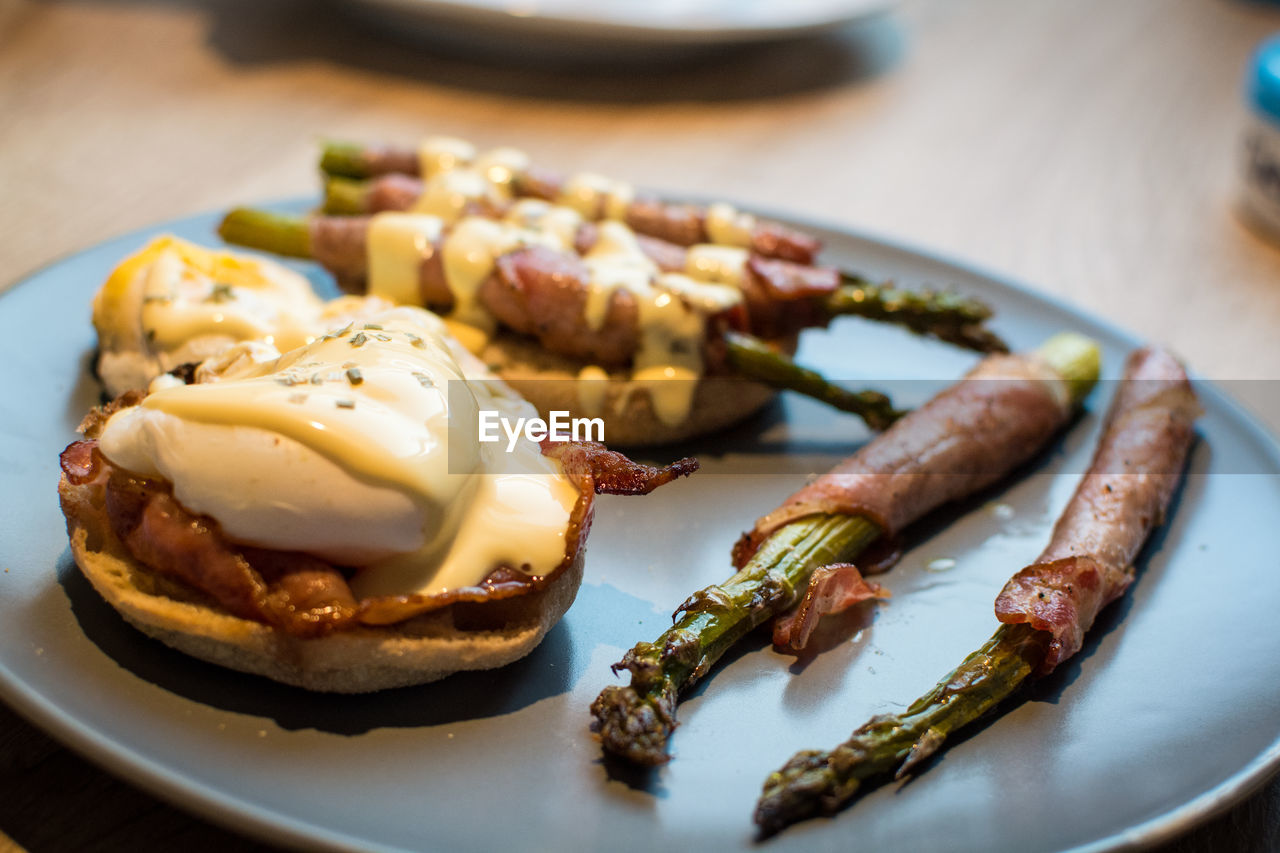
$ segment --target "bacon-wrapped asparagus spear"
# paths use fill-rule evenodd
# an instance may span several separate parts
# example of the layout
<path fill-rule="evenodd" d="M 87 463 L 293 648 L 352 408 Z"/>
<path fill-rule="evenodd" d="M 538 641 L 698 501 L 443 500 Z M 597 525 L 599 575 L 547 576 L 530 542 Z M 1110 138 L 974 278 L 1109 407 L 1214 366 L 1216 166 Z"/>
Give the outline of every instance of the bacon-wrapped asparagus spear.
<path fill-rule="evenodd" d="M 1002 342 L 981 324 L 992 315 L 986 304 L 948 291 L 910 290 L 889 284 L 875 284 L 856 274 L 840 271 L 839 277 L 842 287 L 832 292 L 827 302 L 826 312 L 834 316 L 848 314 L 904 326 L 919 334 L 930 335 L 950 343 L 982 352 L 1007 351 Z M 411 210 L 422 190 L 421 180 L 401 174 L 388 174 L 372 181 L 330 178 L 326 181 L 325 212 L 334 215 L 366 215 L 380 212 Z M 663 241 L 651 237 L 647 247 L 663 258 L 671 269 L 679 269 L 684 258 L 675 247 L 685 242 L 669 237 Z M 485 211 L 492 214 L 497 209 L 489 207 Z"/>
<path fill-rule="evenodd" d="M 579 175 L 566 178 L 528 165 L 522 154 L 506 149 L 518 155 L 516 167 L 502 165 L 503 183 L 516 196 L 576 204 L 590 219 L 618 218 L 638 232 L 685 246 L 708 242 L 723 242 L 714 237 L 733 233 L 736 242 L 760 255 L 807 264 L 813 262 L 821 247 L 817 239 L 775 222 L 760 220 L 724 205 L 701 205 L 666 203 L 650 197 L 636 196 L 629 186 L 596 176 Z M 339 186 L 325 208 L 330 212 L 351 213 L 409 209 L 423 191 L 421 156 L 419 151 L 381 146 L 364 147 L 330 142 L 323 150 L 320 167 L 327 174 L 347 178 L 383 177 L 370 186 L 368 194 L 361 195 L 356 185 Z"/>
<path fill-rule="evenodd" d="M 1097 378 L 1099 355 L 1094 342 L 1066 332 L 1051 339 L 1033 354 L 989 356 L 961 381 L 905 417 L 835 469 L 800 490 L 773 512 L 760 519 L 734 550 L 737 575 L 692 595 L 676 612 L 674 625 L 654 642 L 637 644 L 615 668 L 631 672 L 631 685 L 606 687 L 591 707 L 604 750 L 640 765 L 657 765 L 667 761 L 666 744 L 676 724 L 675 710 L 679 695 L 706 674 L 725 650 L 750 630 L 793 607 L 803 597 L 815 569 L 851 559 L 879 537 L 892 535 L 933 509 L 995 482 L 1038 451 L 1064 424 Z"/>
<path fill-rule="evenodd" d="M 830 751 L 801 751 L 767 780 L 755 813 L 756 822 L 766 834 L 818 813 L 833 813 L 853 798 L 864 781 L 894 773 L 899 777 L 940 748 L 949 734 L 995 708 L 1028 678 L 1047 673 L 1082 647 L 1083 637 L 1101 608 L 1124 593 L 1134 579 L 1133 561 L 1154 528 L 1161 523 L 1181 477 L 1199 407 L 1183 369 L 1173 357 L 1161 350 L 1145 349 L 1132 354 L 1090 468 L 1055 527 L 1050 543 L 1035 563 L 1015 574 L 998 596 L 994 611 L 1002 624 L 991 639 L 903 713 L 876 717 L 855 731 L 850 739 Z"/>
<path fill-rule="evenodd" d="M 873 283 L 830 269 L 750 256 L 739 273 L 748 323 L 744 330 L 765 338 L 780 337 L 808 327 L 825 325 L 836 316 L 858 316 L 903 326 L 913 332 L 984 353 L 1008 351 L 1004 343 L 982 324 L 992 315 L 986 304 L 948 292 L 918 291 Z M 517 331 L 545 330 L 539 342 L 550 351 L 607 365 L 627 363 L 635 349 L 634 306 L 617 297 L 600 329 L 585 329 L 580 322 L 586 284 L 585 269 L 573 252 L 515 252 L 499 265 L 499 276 L 483 288 L 478 297 L 494 316 Z M 238 208 L 225 216 L 218 233 L 228 242 L 287 256 L 316 259 L 347 287 L 359 287 L 367 275 L 368 217 L 302 217 Z M 420 293 L 427 307 L 448 308 L 453 301 L 438 251 L 431 252 L 420 268 Z M 683 271 L 688 267 L 687 249 L 643 236 L 637 241 L 641 250 L 664 272 Z M 500 284 L 509 283 L 518 270 L 527 285 L 548 284 L 538 289 L 552 298 L 525 301 L 520 306 Z M 600 231 L 588 223 L 578 229 L 573 241 L 578 252 L 590 250 Z M 562 288 L 565 272 L 575 277 L 579 287 Z M 547 316 L 525 315 L 536 304 Z M 561 327 L 567 322 L 574 324 L 567 335 Z"/>
<path fill-rule="evenodd" d="M 582 327 L 591 274 L 581 255 L 595 248 L 602 230 L 589 223 L 576 228 L 573 250 L 560 250 L 544 245 L 519 246 L 498 256 L 494 272 L 481 286 L 477 297 L 487 311 L 516 332 L 533 332 L 547 350 L 607 366 L 628 363 L 635 349 L 638 325 L 634 300 L 626 289 L 613 292 L 603 323 L 596 330 Z M 259 211 L 236 210 L 226 216 L 219 233 L 230 242 L 271 250 L 276 238 L 266 238 L 265 225 L 293 234 L 304 233 L 305 251 L 349 286 L 356 286 L 368 277 L 368 238 L 372 221 L 366 217 L 284 217 Z M 824 322 L 814 297 L 831 294 L 840 284 L 835 271 L 766 259 L 752 259 L 743 270 L 742 288 L 750 332 L 767 337 L 779 337 Z M 443 247 L 449 235 L 444 233 L 425 250 L 419 272 L 420 295 L 427 306 L 447 311 L 456 304 L 456 283 L 447 280 Z M 661 272 L 685 271 L 686 250 L 657 240 L 638 240 L 637 245 Z"/>
<path fill-rule="evenodd" d="M 821 321 L 820 307 L 806 295 L 830 293 L 836 287 L 834 272 L 760 258 L 742 286 L 744 305 L 712 319 L 716 333 L 705 342 L 707 367 L 713 371 L 723 367 L 735 374 L 775 388 L 795 390 L 862 418 L 872 428 L 881 431 L 901 415 L 886 395 L 873 391 L 850 392 L 795 364 L 785 354 L 758 337 L 781 338 Z M 609 367 L 626 366 L 641 345 L 637 302 L 625 291 L 614 293 L 601 323 L 593 326 L 585 321 L 590 272 L 579 255 L 542 246 L 523 246 L 500 256 L 476 295 L 479 305 L 507 329 L 534 337 L 549 352 Z M 316 259 L 349 287 L 366 278 L 368 218 L 291 216 L 241 208 L 226 215 L 219 234 L 229 242 L 290 256 Z M 425 306 L 446 311 L 454 304 L 438 245 L 425 252 L 419 271 L 419 295 Z M 649 239 L 639 244 L 662 269 L 682 265 L 684 250 Z M 598 236 L 592 225 L 579 231 L 578 242 L 588 248 Z M 671 260 L 671 249 L 680 254 L 680 260 Z M 736 327 L 737 335 L 722 334 Z"/>

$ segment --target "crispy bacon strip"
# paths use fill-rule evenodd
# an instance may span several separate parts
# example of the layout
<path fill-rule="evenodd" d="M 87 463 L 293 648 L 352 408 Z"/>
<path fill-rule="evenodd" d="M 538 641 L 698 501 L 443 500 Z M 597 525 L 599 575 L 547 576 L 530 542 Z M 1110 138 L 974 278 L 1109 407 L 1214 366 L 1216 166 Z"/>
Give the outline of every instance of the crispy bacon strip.
<path fill-rule="evenodd" d="M 586 322 L 585 312 L 590 282 L 589 269 L 577 253 L 538 246 L 518 249 L 499 257 L 495 271 L 480 288 L 479 301 L 501 324 L 516 332 L 535 336 L 546 350 L 573 358 L 585 359 L 606 367 L 628 365 L 639 344 L 639 309 L 632 294 L 624 290 L 613 293 L 603 323 L 595 328 Z M 731 317 L 733 327 L 766 338 L 781 338 L 829 322 L 818 297 L 831 293 L 840 285 L 839 272 L 830 268 L 805 266 L 778 260 L 750 259 L 741 288 L 745 305 Z M 367 217 L 312 217 L 309 221 L 311 248 L 316 260 L 331 271 L 347 289 L 360 289 L 366 274 Z M 427 250 L 420 269 L 420 292 L 427 307 L 448 312 L 454 301 L 445 276 L 439 245 Z M 640 241 L 640 246 L 662 270 L 683 270 L 685 249 L 650 237 Z M 588 224 L 579 231 L 579 251 L 587 251 L 596 240 L 597 228 Z"/>
<path fill-rule="evenodd" d="M 864 601 L 889 597 L 890 593 L 878 584 L 866 581 L 856 566 L 849 563 L 838 563 L 816 569 L 810 578 L 805 594 L 793 610 L 775 619 L 772 640 L 776 647 L 798 651 L 803 650 L 823 616 L 836 614 Z"/>
<path fill-rule="evenodd" d="M 79 486 L 88 484 L 103 485 L 107 473 L 97 449 L 97 441 L 75 441 L 65 449 L 60 456 L 60 467 L 70 483 Z"/>
<path fill-rule="evenodd" d="M 656 467 L 634 462 L 623 454 L 609 449 L 601 443 L 580 441 L 557 442 L 546 439 L 541 444 L 542 454 L 559 461 L 567 477 L 584 492 L 589 490 L 596 494 L 643 495 L 678 478 L 688 476 L 699 468 L 697 460 L 688 456 L 665 466 Z"/>
<path fill-rule="evenodd" d="M 136 389 L 131 389 L 106 404 L 92 408 L 77 427 L 77 432 L 89 438 L 96 438 L 109 419 L 116 411 L 136 405 L 144 398 L 146 392 Z"/>
<path fill-rule="evenodd" d="M 340 570 L 305 554 L 245 548 L 226 541 L 215 521 L 189 512 L 176 501 L 166 483 L 135 476 L 112 465 L 98 450 L 96 439 L 74 442 L 61 454 L 61 466 L 69 482 L 79 486 L 90 485 L 103 491 L 101 504 L 112 529 L 133 558 L 165 577 L 182 583 L 208 596 L 226 611 L 240 617 L 273 625 L 295 636 L 316 636 L 349 624 L 355 613 L 355 602 Z"/>
<path fill-rule="evenodd" d="M 711 242 L 706 225 L 706 209 L 699 205 L 668 203 L 649 197 L 639 197 L 628 206 L 624 222 L 638 233 L 683 246 Z M 419 177 L 416 159 L 402 151 L 379 149 L 368 161 L 370 172 L 376 175 L 364 200 L 368 213 L 410 210 L 424 189 Z M 821 249 L 821 243 L 814 237 L 772 221 L 757 220 L 752 230 L 749 249 L 762 257 L 775 258 L 800 264 L 812 264 Z M 535 169 L 517 177 L 514 186 L 516 194 L 556 202 L 564 180 L 549 172 Z"/>
<path fill-rule="evenodd" d="M 1171 354 L 1151 347 L 1135 352 L 1128 360 L 1125 377 L 1110 410 L 1104 432 L 1089 469 L 1055 527 L 1050 543 L 1037 561 L 1013 576 L 995 601 L 997 619 L 1006 623 L 1026 623 L 1053 636 L 1039 672 L 1047 673 L 1082 648 L 1083 638 L 1101 608 L 1124 593 L 1136 576 L 1132 562 L 1153 529 L 1161 523 L 1178 484 L 1193 437 L 1193 424 L 1201 409 L 1183 368 Z"/>
<path fill-rule="evenodd" d="M 888 536 L 896 535 L 903 527 L 938 506 L 992 484 L 1032 456 L 1066 421 L 1070 412 L 1066 390 L 1058 374 L 1032 354 L 988 356 L 963 379 L 899 421 L 857 453 L 791 496 L 777 509 L 760 519 L 734 548 L 734 563 L 741 568 L 774 530 L 803 517 L 825 513 L 860 515 L 872 520 Z"/>
<path fill-rule="evenodd" d="M 96 439 L 74 442 L 60 456 L 61 467 L 69 482 L 104 489 L 101 504 L 113 531 L 134 558 L 161 575 L 198 591 L 234 615 L 273 626 L 294 636 L 310 637 L 363 624 L 391 624 L 457 604 L 489 604 L 511 600 L 516 605 L 503 608 L 504 617 L 518 617 L 520 600 L 531 600 L 579 556 L 590 527 L 595 493 L 644 494 L 697 468 L 696 460 L 684 459 L 662 468 L 641 465 L 599 444 L 571 442 L 544 445 L 544 453 L 558 460 L 581 494 L 570 515 L 564 560 L 550 573 L 536 577 L 508 566 L 496 566 L 480 584 L 433 595 L 384 596 L 355 601 L 343 570 L 306 554 L 243 546 L 226 540 L 215 520 L 190 513 L 175 500 L 167 483 L 138 477 L 113 465 L 98 451 Z M 480 626 L 485 622 L 470 611 L 466 618 Z"/>

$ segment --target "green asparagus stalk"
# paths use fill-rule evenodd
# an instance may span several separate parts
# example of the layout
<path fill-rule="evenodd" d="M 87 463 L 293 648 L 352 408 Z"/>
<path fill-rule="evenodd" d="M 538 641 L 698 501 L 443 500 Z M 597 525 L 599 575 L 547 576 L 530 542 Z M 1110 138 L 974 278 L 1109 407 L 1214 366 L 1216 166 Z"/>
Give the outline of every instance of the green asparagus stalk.
<path fill-rule="evenodd" d="M 606 751 L 641 765 L 656 766 L 667 762 L 666 744 L 677 723 L 675 711 L 679 696 L 705 675 L 731 644 L 759 625 L 794 606 L 816 568 L 836 561 L 851 561 L 881 534 L 870 520 L 855 516 L 821 514 L 804 518 L 782 527 L 770 536 L 746 565 L 723 584 L 713 585 L 693 595 L 676 611 L 673 625 L 653 642 L 638 643 L 613 669 L 631 671 L 631 685 L 606 687 L 592 704 L 593 725 Z M 1074 333 L 1062 333 L 1046 341 L 1036 353 L 1062 377 L 1073 405 L 1079 405 L 1096 380 L 1101 362 L 1095 342 Z"/>
<path fill-rule="evenodd" d="M 323 212 L 329 215 L 358 215 L 367 213 L 365 198 L 368 188 L 367 182 L 348 178 L 332 176 L 325 179 L 325 196 Z"/>
<path fill-rule="evenodd" d="M 229 243 L 289 257 L 313 258 L 306 217 L 247 208 L 237 208 L 227 213 L 218 228 L 219 237 Z"/>
<path fill-rule="evenodd" d="M 677 610 L 675 624 L 652 643 L 639 643 L 613 669 L 629 669 L 633 675 L 630 687 L 608 686 L 590 706 L 605 749 L 638 764 L 653 766 L 667 762 L 666 743 L 676 724 L 675 707 L 680 693 L 701 678 L 729 647 L 750 631 L 795 603 L 815 568 L 854 557 L 882 533 L 874 523 L 860 516 L 820 515 L 788 524 L 772 536 L 742 570 L 722 584 L 710 586 L 694 594 Z"/>
<path fill-rule="evenodd" d="M 780 390 L 790 390 L 803 394 L 840 410 L 860 416 L 873 430 L 882 431 L 905 413 L 896 409 L 887 395 L 872 390 L 850 391 L 828 380 L 819 373 L 799 365 L 761 339 L 740 332 L 726 331 L 723 337 L 727 350 L 729 364 L 739 374 Z"/>
<path fill-rule="evenodd" d="M 327 175 L 351 178 L 369 178 L 370 174 L 363 147 L 357 144 L 334 142 L 325 142 L 322 146 L 320 169 Z"/>
<path fill-rule="evenodd" d="M 843 272 L 841 286 L 828 297 L 824 308 L 830 316 L 851 315 L 902 326 L 918 334 L 930 336 L 951 344 L 985 353 L 1009 351 L 1007 345 L 982 324 L 993 315 L 986 303 L 950 291 L 912 290 L 895 286 L 891 283 L 877 284 L 851 273 Z"/>
<path fill-rule="evenodd" d="M 850 800 L 864 781 L 894 773 L 897 779 L 937 750 L 949 734 L 990 711 L 1010 695 L 1029 677 L 1046 653 L 1049 634 L 1026 625 L 1002 625 L 984 645 L 902 713 L 877 716 L 856 730 L 848 740 L 829 751 L 804 751 L 797 754 L 780 769 L 768 777 L 753 817 L 765 835 L 775 833 L 789 824 L 819 814 L 832 814 Z"/>

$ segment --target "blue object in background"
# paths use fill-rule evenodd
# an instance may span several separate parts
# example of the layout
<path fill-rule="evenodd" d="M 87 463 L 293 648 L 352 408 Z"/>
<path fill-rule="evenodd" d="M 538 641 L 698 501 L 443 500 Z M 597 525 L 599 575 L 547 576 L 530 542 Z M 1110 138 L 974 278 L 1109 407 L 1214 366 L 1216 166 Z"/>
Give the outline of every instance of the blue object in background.
<path fill-rule="evenodd" d="M 1280 125 L 1280 35 L 1276 35 L 1264 42 L 1255 53 L 1248 81 L 1250 105 L 1256 111 L 1276 125 Z"/>
<path fill-rule="evenodd" d="M 1255 53 L 1246 79 L 1247 97 L 1250 114 L 1243 136 L 1241 163 L 1241 210 L 1246 221 L 1268 236 L 1280 239 L 1280 35 L 1275 35 L 1262 43 Z"/>

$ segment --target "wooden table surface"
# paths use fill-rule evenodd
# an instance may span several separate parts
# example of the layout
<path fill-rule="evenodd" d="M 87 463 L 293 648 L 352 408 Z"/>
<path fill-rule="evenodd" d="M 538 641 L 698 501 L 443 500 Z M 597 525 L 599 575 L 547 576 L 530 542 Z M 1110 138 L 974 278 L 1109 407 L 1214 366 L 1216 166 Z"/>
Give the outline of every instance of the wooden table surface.
<path fill-rule="evenodd" d="M 623 176 L 639 185 L 735 199 L 880 234 L 993 269 L 1173 347 L 1208 379 L 1273 380 L 1280 377 L 1280 248 L 1245 227 L 1235 209 L 1235 166 L 1243 118 L 1242 81 L 1251 48 L 1280 25 L 1280 7 L 1223 0 L 903 0 L 892 13 L 820 40 L 633 66 L 558 69 L 390 42 L 329 6 L 304 1 L 0 0 L 0 245 L 9 280 L 109 236 L 187 213 L 314 192 L 316 138 L 413 140 L 432 132 L 524 147 L 538 162 Z M 0 849 L 259 849 L 259 845 L 165 805 L 68 752 L 0 705 Z M 1280 846 L 1280 782 L 1167 847 L 1175 851 L 1270 850 Z M 1275 427 L 1280 419 L 1271 381 L 1231 386 Z"/>

